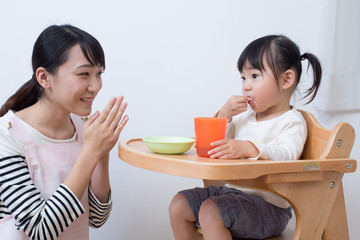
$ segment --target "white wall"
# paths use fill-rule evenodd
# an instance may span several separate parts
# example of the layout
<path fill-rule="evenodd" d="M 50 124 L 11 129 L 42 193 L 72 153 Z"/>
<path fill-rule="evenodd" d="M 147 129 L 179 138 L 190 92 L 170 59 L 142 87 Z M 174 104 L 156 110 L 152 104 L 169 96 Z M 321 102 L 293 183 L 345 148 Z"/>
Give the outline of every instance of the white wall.
<path fill-rule="evenodd" d="M 276 0 L 272 1 L 232 0 L 219 1 L 209 0 L 190 0 L 172 1 L 168 0 L 98 1 L 45 1 L 10 1 L 0 0 L 0 58 L 1 74 L 0 103 L 2 103 L 23 83 L 31 77 L 31 51 L 36 38 L 44 28 L 51 24 L 70 23 L 87 31 L 96 37 L 102 44 L 106 53 L 107 67 L 103 76 L 104 86 L 96 101 L 94 110 L 102 108 L 111 96 L 124 95 L 129 104 L 128 111 L 130 120 L 120 139 L 157 135 L 194 136 L 193 125 L 193 116 L 210 116 L 233 94 L 239 94 L 241 90 L 241 82 L 236 67 L 237 59 L 246 44 L 258 37 L 268 34 L 285 34 L 299 44 L 303 52 L 310 51 L 316 54 L 320 45 L 319 40 L 321 1 L 304 0 L 298 1 Z M 168 218 L 167 208 L 173 196 L 178 190 L 202 185 L 199 179 L 191 179 L 152 172 L 131 166 L 117 158 L 117 147 L 111 153 L 111 178 L 114 206 L 110 220 L 100 229 L 91 231 L 91 239 L 173 239 Z M 350 239 L 357 239 L 360 234 L 360 230 L 357 226 L 360 214 L 357 205 L 360 199 L 357 183 L 360 179 L 359 173 L 345 175 L 344 182 L 350 235 Z M 350 122 L 360 133 L 359 112 L 324 113 L 316 111 L 311 105 L 304 107 L 296 103 L 298 107 L 307 109 L 312 112 L 325 127 L 331 128 L 340 121 Z M 351 155 L 360 160 L 359 142 L 358 137 Z"/>

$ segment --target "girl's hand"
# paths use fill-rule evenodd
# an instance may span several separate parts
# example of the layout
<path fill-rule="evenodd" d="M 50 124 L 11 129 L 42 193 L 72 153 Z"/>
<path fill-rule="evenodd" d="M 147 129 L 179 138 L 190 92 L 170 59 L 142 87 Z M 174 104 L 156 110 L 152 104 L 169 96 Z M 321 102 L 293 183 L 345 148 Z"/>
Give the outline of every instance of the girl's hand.
<path fill-rule="evenodd" d="M 222 118 L 227 118 L 229 122 L 231 121 L 233 116 L 237 115 L 247 110 L 247 106 L 248 98 L 245 96 L 234 95 L 229 98 L 229 99 L 223 106 L 219 111 L 217 117 Z"/>
<path fill-rule="evenodd" d="M 101 114 L 97 111 L 90 117 L 84 125 L 84 147 L 85 151 L 91 151 L 94 155 L 94 157 L 99 157 L 106 156 L 109 152 L 114 146 L 118 140 L 120 134 L 129 118 L 126 114 L 123 118 L 123 114 L 127 106 L 127 102 L 123 102 L 123 96 L 117 98 L 113 97 L 109 102 Z"/>
<path fill-rule="evenodd" d="M 228 139 L 224 139 L 222 140 L 216 141 L 211 143 L 211 146 L 216 148 L 211 149 L 208 153 L 210 156 L 210 158 L 229 159 L 248 158 L 252 157 L 256 157 L 259 153 L 259 151 L 255 145 L 249 141 L 238 140 Z"/>

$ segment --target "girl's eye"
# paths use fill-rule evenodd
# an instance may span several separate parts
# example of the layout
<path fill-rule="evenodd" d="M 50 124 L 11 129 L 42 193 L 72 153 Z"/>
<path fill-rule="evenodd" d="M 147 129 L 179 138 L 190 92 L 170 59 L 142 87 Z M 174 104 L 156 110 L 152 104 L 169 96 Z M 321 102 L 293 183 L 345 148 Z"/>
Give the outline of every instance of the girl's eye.
<path fill-rule="evenodd" d="M 241 77 L 242 80 L 245 80 L 245 77 Z"/>
<path fill-rule="evenodd" d="M 252 74 L 252 78 L 256 78 L 260 76 L 257 74 Z"/>

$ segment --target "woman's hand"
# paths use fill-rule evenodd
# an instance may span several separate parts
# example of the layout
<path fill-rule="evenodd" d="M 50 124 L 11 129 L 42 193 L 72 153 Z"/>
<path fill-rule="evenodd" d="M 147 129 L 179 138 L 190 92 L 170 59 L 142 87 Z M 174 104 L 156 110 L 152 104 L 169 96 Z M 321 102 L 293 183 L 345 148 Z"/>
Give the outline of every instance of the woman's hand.
<path fill-rule="evenodd" d="M 258 156 L 259 152 L 258 148 L 252 143 L 249 141 L 238 140 L 228 139 L 225 139 L 217 141 L 211 143 L 211 147 L 215 147 L 209 151 L 210 158 L 229 159 L 247 158 L 254 157 Z"/>
<path fill-rule="evenodd" d="M 101 159 L 102 156 L 106 156 L 109 152 L 114 146 L 118 140 L 120 134 L 123 129 L 129 118 L 126 114 L 123 118 L 123 115 L 128 103 L 122 101 L 124 98 L 122 96 L 117 98 L 113 97 L 104 109 L 102 113 L 97 112 L 90 116 L 86 123 L 84 125 L 84 147 L 85 151 L 90 151 Z"/>
<path fill-rule="evenodd" d="M 248 98 L 245 96 L 234 95 L 229 98 L 229 99 L 223 106 L 219 111 L 217 117 L 220 118 L 227 118 L 229 122 L 231 121 L 233 116 L 237 115 L 247 110 L 247 106 Z"/>

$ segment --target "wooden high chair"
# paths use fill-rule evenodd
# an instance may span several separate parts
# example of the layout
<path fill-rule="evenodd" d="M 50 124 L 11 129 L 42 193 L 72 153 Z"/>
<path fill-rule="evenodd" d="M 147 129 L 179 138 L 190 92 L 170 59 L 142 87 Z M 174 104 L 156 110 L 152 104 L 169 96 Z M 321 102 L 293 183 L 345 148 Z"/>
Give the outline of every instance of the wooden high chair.
<path fill-rule="evenodd" d="M 348 240 L 349 238 L 345 204 L 342 182 L 343 174 L 349 172 L 355 172 L 357 163 L 354 159 L 349 158 L 350 153 L 354 143 L 355 136 L 355 132 L 352 126 L 346 123 L 340 123 L 336 125 L 332 131 L 326 129 L 320 126 L 313 115 L 305 111 L 300 111 L 306 121 L 308 130 L 308 136 L 301 159 L 302 162 L 298 169 L 290 168 L 288 164 L 291 161 L 286 161 L 282 163 L 276 163 L 277 169 L 267 170 L 261 169 L 264 167 L 269 168 L 269 164 L 265 166 L 260 164 L 258 169 L 253 169 L 263 173 L 257 178 L 253 179 L 225 181 L 232 184 L 275 193 L 283 197 L 292 205 L 296 218 L 296 226 L 295 231 L 287 230 L 279 236 L 269 239 L 318 240 Z M 203 179 L 204 186 L 215 185 L 224 185 L 224 181 L 209 180 Z"/>

